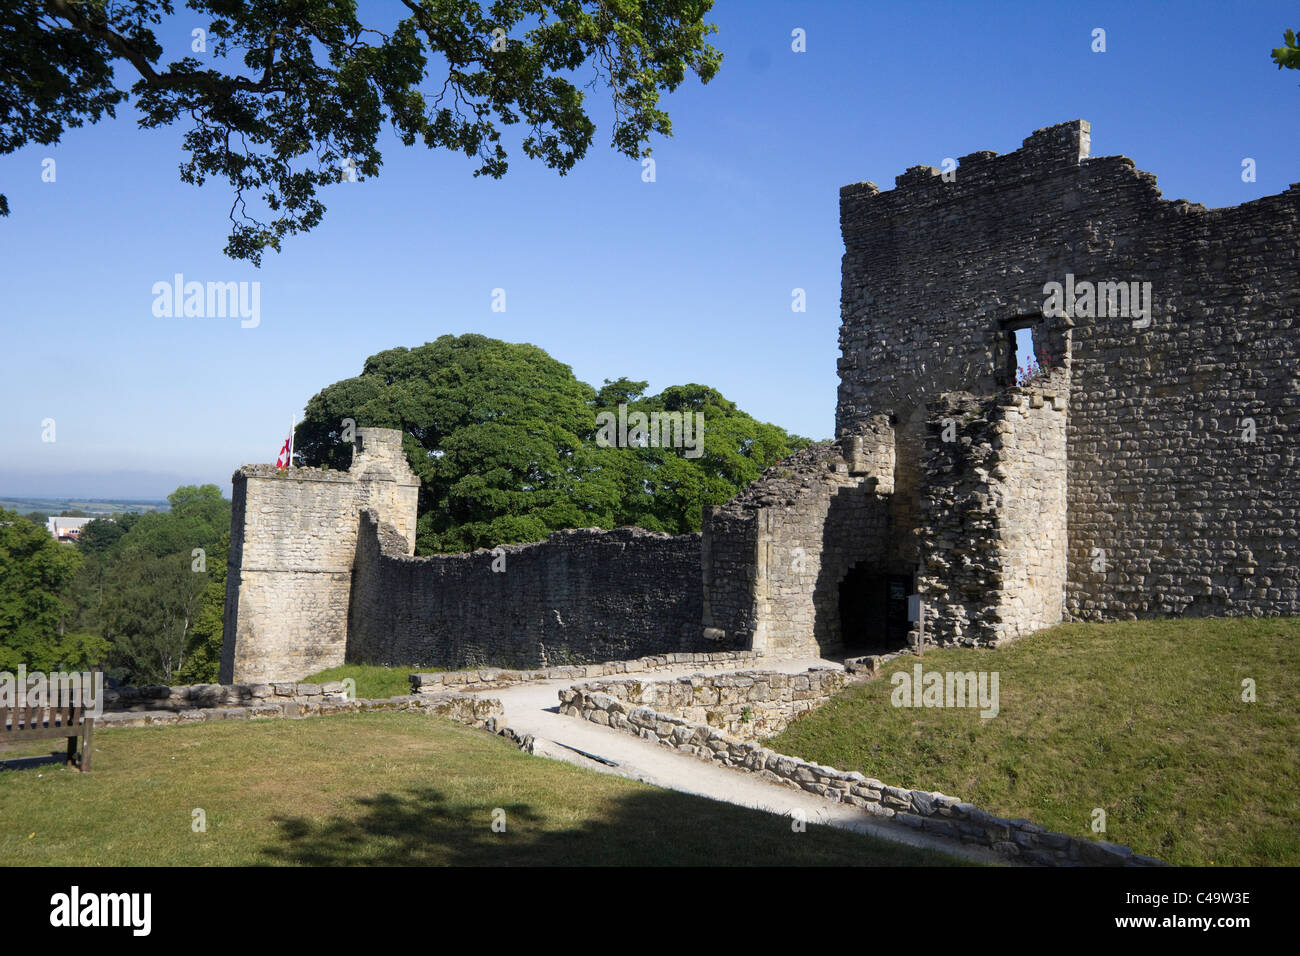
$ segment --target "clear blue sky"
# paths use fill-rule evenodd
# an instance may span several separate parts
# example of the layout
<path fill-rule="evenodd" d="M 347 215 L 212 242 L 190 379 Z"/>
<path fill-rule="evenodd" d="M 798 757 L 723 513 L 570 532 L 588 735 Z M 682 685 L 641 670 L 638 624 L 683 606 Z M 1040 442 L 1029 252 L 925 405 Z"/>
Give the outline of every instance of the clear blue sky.
<path fill-rule="evenodd" d="M 1279 192 L 1300 177 L 1300 72 L 1278 70 L 1268 57 L 1287 27 L 1300 29 L 1295 3 L 967 3 L 749 2 L 722 0 L 711 15 L 724 66 L 707 87 L 693 80 L 666 99 L 676 135 L 654 142 L 658 181 L 642 183 L 640 164 L 608 149 L 609 102 L 588 94 L 600 131 L 587 160 L 563 178 L 515 152 L 505 180 L 474 179 L 466 157 L 387 143 L 380 178 L 327 190 L 325 222 L 255 268 L 222 256 L 231 194 L 223 181 L 193 188 L 178 181 L 180 130 L 140 132 L 131 113 L 68 134 L 60 144 L 0 157 L 0 186 L 13 213 L 0 223 L 4 332 L 0 425 L 0 495 L 160 496 L 183 482 L 216 482 L 228 493 L 230 473 L 242 463 L 273 461 L 291 418 L 322 387 L 358 373 L 367 355 L 464 331 L 537 344 L 593 385 L 621 376 L 649 380 L 652 391 L 688 381 L 711 384 L 754 416 L 816 439 L 831 436 L 835 403 L 839 282 L 838 188 L 869 179 L 888 189 L 905 168 L 983 149 L 1010 152 L 1034 129 L 1076 118 L 1092 121 L 1092 155 L 1124 154 L 1158 176 L 1163 195 L 1224 207 Z M 237 319 L 154 318 L 152 285 L 177 273 L 196 281 L 261 281 L 261 325 L 244 330 Z M 192 14 L 185 10 L 166 38 L 179 57 L 187 50 Z M 1257 159 L 1258 182 L 1241 182 L 1242 158 Z M 492 289 L 507 290 L 507 312 L 491 312 Z M 41 182 L 41 160 L 56 159 L 56 183 Z M 807 312 L 790 311 L 794 287 L 806 289 Z M 1090 51 L 1095 27 L 1106 29 L 1107 52 Z M 794 28 L 806 30 L 807 53 L 791 52 Z M 45 418 L 56 419 L 56 442 L 40 441 Z M 362 7 L 391 24 L 390 3 Z"/>

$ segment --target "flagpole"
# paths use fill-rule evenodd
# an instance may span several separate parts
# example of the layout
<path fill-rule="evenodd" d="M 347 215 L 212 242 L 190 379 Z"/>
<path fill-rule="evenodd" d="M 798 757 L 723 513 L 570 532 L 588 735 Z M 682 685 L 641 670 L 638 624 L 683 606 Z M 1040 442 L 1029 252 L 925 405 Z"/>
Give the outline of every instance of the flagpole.
<path fill-rule="evenodd" d="M 287 468 L 292 468 L 292 462 L 294 446 L 294 434 L 296 422 L 296 415 L 291 415 L 291 426 L 289 438 L 290 445 L 289 452 L 289 456 Z"/>

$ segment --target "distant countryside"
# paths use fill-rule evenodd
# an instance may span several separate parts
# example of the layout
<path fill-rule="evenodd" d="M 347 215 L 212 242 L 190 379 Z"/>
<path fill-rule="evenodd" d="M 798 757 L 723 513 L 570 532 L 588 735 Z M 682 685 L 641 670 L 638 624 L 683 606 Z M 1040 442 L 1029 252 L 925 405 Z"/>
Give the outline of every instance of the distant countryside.
<path fill-rule="evenodd" d="M 164 499 L 81 499 L 59 498 L 10 498 L 0 497 L 0 509 L 15 511 L 22 515 L 39 514 L 47 516 L 92 517 L 129 513 L 143 513 L 168 510 L 170 504 Z"/>

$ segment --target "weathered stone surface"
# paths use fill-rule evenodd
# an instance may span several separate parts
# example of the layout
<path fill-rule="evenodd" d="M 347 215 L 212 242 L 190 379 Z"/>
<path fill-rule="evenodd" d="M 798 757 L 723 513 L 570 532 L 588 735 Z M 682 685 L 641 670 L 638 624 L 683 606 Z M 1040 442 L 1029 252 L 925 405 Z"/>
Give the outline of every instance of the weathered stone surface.
<path fill-rule="evenodd" d="M 928 816 L 935 812 L 935 802 L 932 795 L 926 792 L 915 790 L 911 790 L 910 795 L 911 805 L 914 811 L 919 814 Z"/>
<path fill-rule="evenodd" d="M 360 510 L 374 508 L 402 553 L 411 554 L 414 548 L 418 481 L 405 461 L 399 430 L 358 428 L 351 469 L 347 473 L 295 467 L 282 472 L 270 465 L 243 466 L 232 478 L 233 506 L 221 676 L 224 684 L 294 679 L 344 663 Z"/>
<path fill-rule="evenodd" d="M 673 713 L 690 724 L 713 726 L 735 740 L 749 741 L 775 735 L 784 729 L 797 714 L 825 702 L 843 687 L 847 679 L 845 672 L 837 668 L 819 668 L 794 677 L 780 672 L 748 671 L 719 674 L 696 674 L 665 681 L 606 680 L 581 686 L 581 692 L 603 710 L 619 711 L 625 706 L 645 706 L 659 713 Z M 561 704 L 566 704 L 580 689 L 560 691 Z M 700 655 L 677 655 L 691 660 Z M 805 700 L 795 700 L 801 693 Z"/>
<path fill-rule="evenodd" d="M 1103 841 L 1080 841 L 1079 846 L 1081 859 L 1085 864 L 1099 866 L 1122 866 L 1133 856 L 1133 851 L 1129 847 Z"/>
<path fill-rule="evenodd" d="M 670 535 L 633 528 L 562 530 L 544 541 L 464 554 L 410 557 L 399 536 L 385 534 L 379 517 L 361 510 L 348 629 L 349 659 L 375 663 L 397 662 L 454 668 L 492 666 L 532 670 L 555 667 L 554 675 L 580 678 L 608 673 L 602 668 L 590 673 L 584 666 L 645 656 L 667 648 L 703 653 L 717 647 L 700 634 L 700 535 Z M 501 676 L 489 671 L 484 679 L 490 683 Z"/>
<path fill-rule="evenodd" d="M 703 551 L 705 625 L 721 628 L 734 640 L 763 653 L 783 656 L 835 652 L 843 647 L 838 608 L 840 583 L 852 565 L 866 561 L 883 562 L 888 539 L 889 501 L 894 471 L 892 428 L 883 416 L 863 428 L 866 435 L 809 447 L 775 465 L 726 505 L 705 509 Z"/>
<path fill-rule="evenodd" d="M 1300 568 L 1280 543 L 1300 518 L 1300 489 L 1291 448 L 1300 407 L 1295 263 L 1300 242 L 1300 183 L 1283 193 L 1222 210 L 1162 199 L 1154 177 L 1121 156 L 1089 159 L 1090 126 L 1078 120 L 1036 131 L 1013 154 L 967 156 L 950 178 L 902 176 L 890 192 L 865 182 L 840 190 L 844 242 L 838 431 L 843 434 L 890 413 L 897 420 L 896 557 L 916 563 L 939 642 L 997 643 L 1068 616 L 1083 619 L 1234 614 L 1296 614 L 1300 609 Z M 1067 283 L 1067 273 L 1081 282 L 1150 282 L 1151 316 L 1044 316 L 1046 282 Z M 1012 334 L 1026 326 L 1052 372 L 1027 389 L 1016 389 Z M 968 406 L 942 397 L 965 391 L 977 396 Z M 982 589 L 987 599 L 961 593 L 964 583 Z M 902 499 L 910 487 L 920 510 Z M 946 418 L 954 440 L 942 440 Z"/>

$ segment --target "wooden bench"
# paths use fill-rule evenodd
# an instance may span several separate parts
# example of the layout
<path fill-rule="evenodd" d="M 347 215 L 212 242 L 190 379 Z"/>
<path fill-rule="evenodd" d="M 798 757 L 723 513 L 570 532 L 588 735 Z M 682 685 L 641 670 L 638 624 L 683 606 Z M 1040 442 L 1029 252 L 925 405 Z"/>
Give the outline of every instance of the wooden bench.
<path fill-rule="evenodd" d="M 81 773 L 90 770 L 92 747 L 92 736 L 95 718 L 86 716 L 83 705 L 55 708 L 33 707 L 0 707 L 0 750 L 35 740 L 67 738 L 66 765 L 76 765 Z M 77 752 L 78 738 L 81 738 L 81 753 Z"/>

